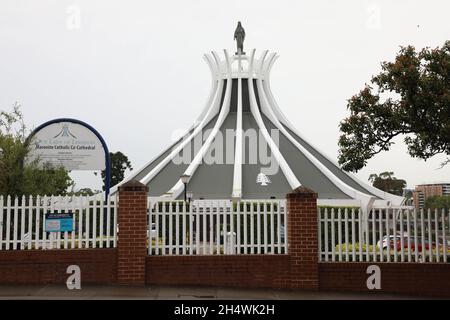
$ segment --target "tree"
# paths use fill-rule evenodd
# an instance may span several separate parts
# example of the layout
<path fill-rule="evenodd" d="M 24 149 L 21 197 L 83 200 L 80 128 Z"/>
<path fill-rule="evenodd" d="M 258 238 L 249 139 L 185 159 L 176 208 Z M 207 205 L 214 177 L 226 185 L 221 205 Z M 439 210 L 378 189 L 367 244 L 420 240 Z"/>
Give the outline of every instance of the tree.
<path fill-rule="evenodd" d="M 385 62 L 381 63 L 382 71 L 377 75 L 372 77 L 370 85 L 366 84 L 365 88 L 348 100 L 347 107 L 350 111 L 350 116 L 341 121 L 340 126 L 341 135 L 339 139 L 339 163 L 344 170 L 356 172 L 366 165 L 368 159 L 381 152 L 389 150 L 395 137 L 403 135 L 410 156 L 426 160 L 435 155 L 440 154 L 450 155 L 450 40 L 440 47 L 434 49 L 426 48 L 417 53 L 413 46 L 402 47 L 396 57 L 394 62 Z M 450 156 L 441 164 L 441 168 L 450 162 Z"/>
<path fill-rule="evenodd" d="M 431 196 L 426 199 L 425 204 L 425 208 L 428 209 L 434 210 L 436 209 L 440 210 L 445 209 L 446 213 L 450 208 L 450 195 L 444 195 L 442 196 Z"/>
<path fill-rule="evenodd" d="M 20 105 L 15 103 L 11 112 L 0 111 L 0 195 L 7 195 L 15 196 L 28 195 L 44 195 L 57 194 L 64 195 L 69 187 L 74 184 L 67 171 L 62 168 L 58 168 L 52 167 L 48 164 L 40 164 L 38 158 L 25 166 L 25 159 L 29 152 L 25 142 L 28 131 L 25 125 L 22 113 L 20 110 Z"/>
<path fill-rule="evenodd" d="M 74 181 L 70 177 L 65 169 L 61 167 L 60 168 L 52 167 L 50 164 L 46 163 L 40 166 L 34 164 L 25 166 L 23 170 L 24 170 L 22 194 L 31 195 L 66 195 L 69 188 L 74 185 Z"/>
<path fill-rule="evenodd" d="M 110 174 L 111 172 L 110 180 L 111 186 L 116 185 L 124 179 L 124 174 L 127 169 L 133 170 L 130 162 L 127 156 L 119 151 L 114 153 L 110 152 Z M 104 184 L 103 189 L 105 191 L 106 181 L 106 170 L 101 170 L 101 176 Z"/>
<path fill-rule="evenodd" d="M 90 188 L 82 188 L 76 191 L 75 191 L 73 187 L 71 191 L 67 193 L 70 196 L 92 196 L 101 192 L 102 191 L 97 190 L 93 190 Z"/>
<path fill-rule="evenodd" d="M 406 181 L 402 179 L 398 179 L 394 177 L 394 172 L 383 172 L 378 175 L 374 173 L 370 175 L 368 180 L 371 181 L 373 186 L 379 189 L 389 193 L 401 196 L 403 195 L 403 190 L 406 186 Z"/>

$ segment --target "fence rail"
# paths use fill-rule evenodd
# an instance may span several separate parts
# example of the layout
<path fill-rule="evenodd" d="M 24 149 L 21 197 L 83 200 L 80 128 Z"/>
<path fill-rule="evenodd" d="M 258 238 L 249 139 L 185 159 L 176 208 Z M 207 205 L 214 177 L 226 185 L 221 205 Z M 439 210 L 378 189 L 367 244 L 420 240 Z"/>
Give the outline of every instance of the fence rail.
<path fill-rule="evenodd" d="M 319 247 L 319 261 L 386 262 L 437 262 L 450 263 L 450 211 L 440 210 L 420 210 L 397 208 L 374 208 L 365 216 L 360 209 L 348 209 L 318 208 Z"/>
<path fill-rule="evenodd" d="M 285 200 L 273 201 L 254 201 L 233 203 L 228 200 L 216 200 L 212 201 L 202 200 L 187 205 L 182 202 L 166 202 L 162 201 L 150 202 L 149 207 L 150 218 L 149 223 L 149 240 L 148 251 L 149 255 L 209 255 L 232 254 L 282 254 L 287 253 L 287 227 L 286 204 Z"/>
<path fill-rule="evenodd" d="M 115 197 L 110 197 L 106 202 L 100 196 L 96 197 L 78 197 L 44 196 L 13 198 L 0 196 L 0 250 L 51 249 L 100 248 L 116 247 L 117 238 L 117 207 Z M 45 213 L 73 213 L 73 231 L 59 232 L 47 232 L 45 228 L 46 224 Z"/>
<path fill-rule="evenodd" d="M 151 199 L 148 204 L 148 255 L 202 255 L 253 254 L 288 254 L 286 200 L 253 200 L 234 203 L 229 200 L 196 200 L 189 204 L 179 201 L 167 201 Z M 450 263 L 450 210 L 416 210 L 408 208 L 375 208 L 366 214 L 359 208 L 338 208 L 318 207 L 318 223 L 319 261 L 354 262 L 427 262 Z M 119 228 L 117 224 L 117 203 L 115 195 L 106 201 L 99 197 L 79 197 L 44 196 L 13 198 L 0 196 L 0 250 L 104 248 L 116 247 Z M 47 232 L 46 227 L 46 213 L 72 213 L 74 231 L 58 232 Z"/>

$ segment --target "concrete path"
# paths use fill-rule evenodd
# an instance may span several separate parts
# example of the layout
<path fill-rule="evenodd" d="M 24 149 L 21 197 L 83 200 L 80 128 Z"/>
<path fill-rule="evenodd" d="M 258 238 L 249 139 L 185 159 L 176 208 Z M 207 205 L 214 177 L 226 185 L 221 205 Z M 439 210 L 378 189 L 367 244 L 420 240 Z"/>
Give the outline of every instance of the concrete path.
<path fill-rule="evenodd" d="M 391 294 L 371 293 L 313 292 L 264 289 L 246 289 L 226 288 L 204 287 L 190 287 L 150 286 L 142 287 L 120 286 L 86 286 L 79 290 L 68 290 L 66 286 L 62 285 L 56 285 L 34 286 L 27 285 L 7 286 L 0 286 L 0 299 L 4 300 L 7 299 L 127 299 L 168 300 L 178 299 L 189 300 L 204 300 L 227 299 L 237 300 L 241 299 L 262 300 L 337 300 L 386 299 L 390 300 L 405 299 L 420 299 L 417 297 L 403 296 Z"/>

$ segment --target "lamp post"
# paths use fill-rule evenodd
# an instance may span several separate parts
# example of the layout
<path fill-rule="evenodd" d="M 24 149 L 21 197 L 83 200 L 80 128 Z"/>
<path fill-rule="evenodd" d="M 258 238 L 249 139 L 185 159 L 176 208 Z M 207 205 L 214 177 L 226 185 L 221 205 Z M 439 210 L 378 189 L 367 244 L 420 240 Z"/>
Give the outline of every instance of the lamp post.
<path fill-rule="evenodd" d="M 187 185 L 189 181 L 191 176 L 186 174 L 183 174 L 180 178 L 181 180 L 184 185 L 184 200 L 186 203 L 187 199 Z"/>
<path fill-rule="evenodd" d="M 189 191 L 187 191 L 186 195 L 187 193 L 187 199 L 189 203 L 192 201 L 193 197 L 193 192 Z"/>

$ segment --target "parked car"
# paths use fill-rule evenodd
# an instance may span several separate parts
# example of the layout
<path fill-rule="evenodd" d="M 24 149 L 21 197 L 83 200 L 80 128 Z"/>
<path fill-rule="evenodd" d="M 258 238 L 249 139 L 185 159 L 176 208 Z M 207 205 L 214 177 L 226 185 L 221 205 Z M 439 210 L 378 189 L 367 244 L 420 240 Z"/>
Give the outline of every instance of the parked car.
<path fill-rule="evenodd" d="M 435 249 L 436 245 L 434 242 L 425 242 L 425 248 L 423 247 L 423 243 L 420 241 L 418 241 L 417 246 L 417 250 L 421 253 L 424 249 L 429 251 L 430 247 Z M 391 243 L 391 248 L 394 249 L 394 245 L 398 251 L 400 251 L 402 247 L 401 240 L 399 240 L 395 243 Z M 410 244 L 410 249 L 414 251 L 416 250 L 416 246 L 414 240 L 414 238 L 409 238 Z M 403 243 L 403 247 L 404 249 L 408 249 L 408 238 L 404 238 Z"/>
<path fill-rule="evenodd" d="M 400 235 L 396 235 L 394 240 L 394 235 L 389 235 L 389 241 L 387 236 L 384 236 L 381 240 L 377 242 L 377 247 L 380 248 L 385 249 L 388 247 L 388 243 L 389 243 L 393 244 L 396 238 L 397 241 L 401 241 L 401 237 Z"/>
<path fill-rule="evenodd" d="M 383 249 L 387 248 L 389 242 L 389 248 L 392 250 L 397 249 L 399 252 L 402 248 L 402 240 L 403 242 L 403 248 L 408 250 L 408 238 L 409 240 L 409 245 L 411 250 L 416 250 L 416 246 L 414 237 L 411 237 L 406 234 L 402 235 L 404 236 L 398 235 L 395 236 L 391 235 L 389 237 L 389 241 L 387 236 L 384 236 L 382 240 L 378 241 L 377 246 Z M 434 242 L 425 241 L 424 243 L 418 238 L 417 245 L 417 249 L 420 253 L 423 249 L 427 250 L 436 248 L 436 243 Z M 425 244 L 425 249 L 424 247 Z"/>

